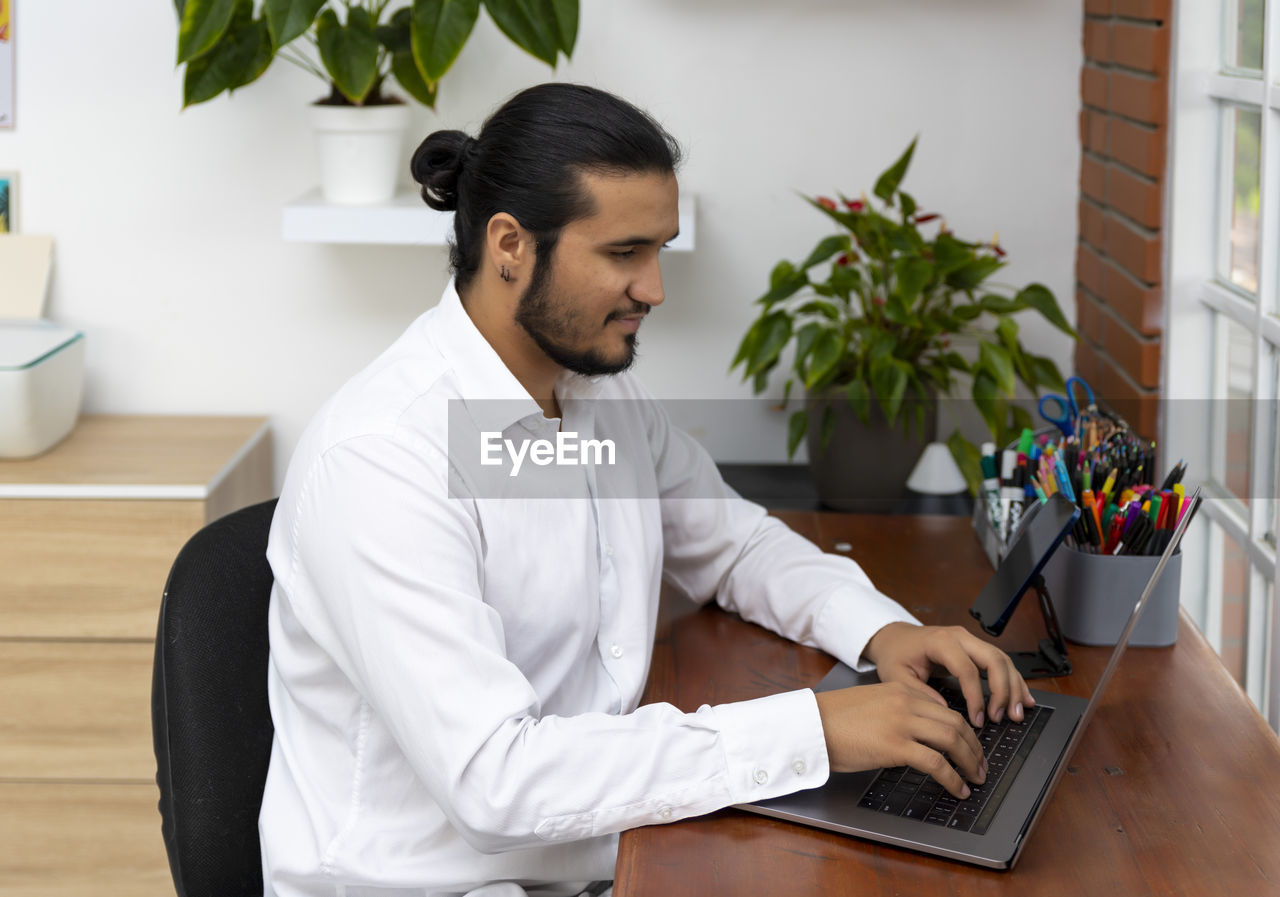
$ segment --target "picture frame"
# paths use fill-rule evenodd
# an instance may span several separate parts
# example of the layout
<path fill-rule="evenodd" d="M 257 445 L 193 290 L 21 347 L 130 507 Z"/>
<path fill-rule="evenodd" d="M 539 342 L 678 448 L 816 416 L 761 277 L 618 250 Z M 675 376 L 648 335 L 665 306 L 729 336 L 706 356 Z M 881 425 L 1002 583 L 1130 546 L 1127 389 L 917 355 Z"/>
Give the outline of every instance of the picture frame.
<path fill-rule="evenodd" d="M 14 128 L 14 83 L 15 79 L 14 48 L 14 25 L 13 0 L 0 0 L 0 130 Z"/>
<path fill-rule="evenodd" d="M 0 234 L 18 233 L 18 174 L 13 172 L 0 171 Z"/>

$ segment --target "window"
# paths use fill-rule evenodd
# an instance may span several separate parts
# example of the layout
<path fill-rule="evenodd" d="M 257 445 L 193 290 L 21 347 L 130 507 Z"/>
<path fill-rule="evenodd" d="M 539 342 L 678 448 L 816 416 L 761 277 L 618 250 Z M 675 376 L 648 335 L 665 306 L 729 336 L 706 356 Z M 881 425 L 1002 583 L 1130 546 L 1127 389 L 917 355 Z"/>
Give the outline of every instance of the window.
<path fill-rule="evenodd" d="M 1280 0 L 1216 0 L 1178 4 L 1174 30 L 1166 312 L 1162 441 L 1187 458 L 1190 480 L 1201 480 L 1209 500 L 1187 539 L 1182 602 L 1274 729 L 1280 732 L 1280 618 L 1274 606 L 1280 582 L 1277 578 L 1277 535 L 1280 525 L 1280 151 Z"/>

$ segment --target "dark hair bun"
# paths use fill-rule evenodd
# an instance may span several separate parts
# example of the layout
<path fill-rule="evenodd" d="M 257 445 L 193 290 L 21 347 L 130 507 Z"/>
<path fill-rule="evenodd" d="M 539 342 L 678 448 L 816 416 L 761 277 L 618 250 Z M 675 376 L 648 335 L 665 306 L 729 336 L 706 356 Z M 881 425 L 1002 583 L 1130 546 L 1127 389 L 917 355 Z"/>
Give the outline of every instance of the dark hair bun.
<path fill-rule="evenodd" d="M 421 187 L 421 195 L 429 207 L 442 211 L 455 211 L 458 205 L 458 182 L 470 156 L 474 153 L 477 141 L 460 130 L 440 130 L 429 135 L 414 152 L 410 165 L 412 177 Z"/>

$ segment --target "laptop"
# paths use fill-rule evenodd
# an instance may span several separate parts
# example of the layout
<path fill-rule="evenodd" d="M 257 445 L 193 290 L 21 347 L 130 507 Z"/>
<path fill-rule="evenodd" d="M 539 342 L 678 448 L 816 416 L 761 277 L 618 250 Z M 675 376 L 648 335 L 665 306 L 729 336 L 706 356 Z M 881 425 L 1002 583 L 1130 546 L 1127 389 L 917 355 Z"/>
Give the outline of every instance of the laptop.
<path fill-rule="evenodd" d="M 1181 540 L 1201 500 L 1197 488 L 1136 603 L 1090 700 L 1032 689 L 1036 705 L 1020 724 L 1007 718 L 998 724 L 989 722 L 977 733 L 990 767 L 986 784 L 974 788 L 968 801 L 959 801 L 922 773 L 906 767 L 851 773 L 834 773 L 823 787 L 739 807 L 761 814 L 991 868 L 1012 869 L 1093 716 L 1155 586 Z M 877 682 L 875 673 L 859 674 L 839 663 L 815 688 L 815 692 Z M 959 690 L 942 680 L 934 685 L 967 717 Z M 1044 552 L 1030 562 L 1036 573 L 1062 539 L 1050 531 Z M 1012 551 L 1000 567 L 1020 566 L 1019 582 L 1029 570 L 1025 551 L 1020 562 Z M 1059 524 L 1061 518 L 1051 523 L 1040 522 L 1040 538 Z M 1025 527 L 1021 539 L 1034 538 L 1037 520 Z"/>

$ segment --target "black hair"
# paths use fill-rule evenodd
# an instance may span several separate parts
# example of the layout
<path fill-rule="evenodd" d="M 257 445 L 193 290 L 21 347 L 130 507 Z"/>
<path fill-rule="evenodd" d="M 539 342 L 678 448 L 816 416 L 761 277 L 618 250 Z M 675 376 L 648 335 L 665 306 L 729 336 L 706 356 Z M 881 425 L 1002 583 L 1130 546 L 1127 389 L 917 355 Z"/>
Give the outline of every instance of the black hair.
<path fill-rule="evenodd" d="M 480 265 L 488 221 L 498 212 L 509 212 L 537 240 L 537 267 L 549 261 L 563 226 L 595 211 L 579 175 L 587 174 L 673 173 L 680 162 L 680 146 L 652 117 L 627 101 L 594 87 L 548 82 L 517 93 L 487 119 L 476 139 L 459 130 L 440 130 L 426 137 L 412 156 L 411 171 L 425 202 L 434 210 L 455 211 L 454 238 L 450 246 L 450 262 L 459 291 L 463 291 Z"/>

